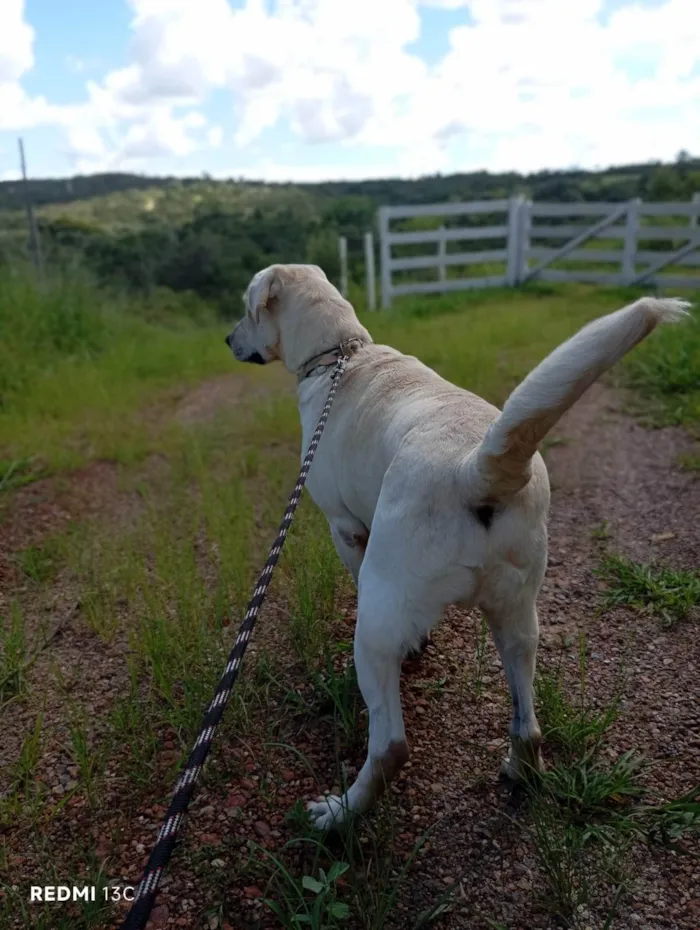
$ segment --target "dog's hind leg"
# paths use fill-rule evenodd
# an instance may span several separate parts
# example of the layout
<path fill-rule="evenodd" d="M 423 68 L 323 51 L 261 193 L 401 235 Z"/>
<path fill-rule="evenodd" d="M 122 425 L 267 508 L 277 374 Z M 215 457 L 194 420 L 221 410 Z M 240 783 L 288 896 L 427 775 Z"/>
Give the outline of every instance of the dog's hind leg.
<path fill-rule="evenodd" d="M 519 604 L 483 611 L 501 657 L 513 701 L 513 717 L 509 727 L 510 753 L 501 766 L 501 773 L 512 780 L 520 780 L 530 773 L 542 771 L 543 765 L 540 750 L 542 739 L 534 708 L 534 678 L 539 635 L 538 622 L 534 599 L 524 597 Z"/>

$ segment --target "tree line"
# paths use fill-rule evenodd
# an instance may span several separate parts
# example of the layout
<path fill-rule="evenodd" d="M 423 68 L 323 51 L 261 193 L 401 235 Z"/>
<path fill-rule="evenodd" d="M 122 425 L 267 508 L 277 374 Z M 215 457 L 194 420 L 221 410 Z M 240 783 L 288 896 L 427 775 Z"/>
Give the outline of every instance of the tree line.
<path fill-rule="evenodd" d="M 47 262 L 62 269 L 73 265 L 88 269 L 101 283 L 141 293 L 160 288 L 193 293 L 228 312 L 255 271 L 272 262 L 312 262 L 323 267 L 331 279 L 339 279 L 337 236 L 349 237 L 350 277 L 361 281 L 363 270 L 361 238 L 372 227 L 380 205 L 506 198 L 518 192 L 540 201 L 576 203 L 590 201 L 622 202 L 637 196 L 649 201 L 688 200 L 700 187 L 700 161 L 681 152 L 674 163 L 630 165 L 598 171 L 544 171 L 528 175 L 479 172 L 446 176 L 436 175 L 411 181 L 396 179 L 311 184 L 279 185 L 230 180 L 155 178 L 125 174 L 108 174 L 62 179 L 45 179 L 30 181 L 30 196 L 38 207 L 39 227 Z M 126 210 L 132 210 L 126 192 L 151 190 L 193 205 L 186 216 L 165 221 L 157 208 L 149 213 L 136 209 L 117 227 L 101 218 L 100 205 L 105 198 L 124 195 Z M 4 182 L 0 184 L 0 211 L 19 211 L 24 195 L 18 182 Z M 0 239 L 0 263 L 14 261 L 24 245 L 23 232 L 16 237 Z"/>

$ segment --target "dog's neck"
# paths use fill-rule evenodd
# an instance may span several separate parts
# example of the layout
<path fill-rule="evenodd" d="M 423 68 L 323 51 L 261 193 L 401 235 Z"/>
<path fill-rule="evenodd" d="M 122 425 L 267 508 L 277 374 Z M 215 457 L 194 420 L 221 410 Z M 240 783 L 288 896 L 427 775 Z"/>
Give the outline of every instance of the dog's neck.
<path fill-rule="evenodd" d="M 309 300 L 308 295 L 291 292 L 286 296 L 285 306 L 279 311 L 279 355 L 288 371 L 296 375 L 299 382 L 307 377 L 314 369 L 335 363 L 342 353 L 341 349 L 348 347 L 351 354 L 361 345 L 372 343 L 372 336 L 358 319 L 351 304 L 345 300 L 327 283 L 326 292 Z"/>
<path fill-rule="evenodd" d="M 313 356 L 300 366 L 297 372 L 297 381 L 299 383 L 321 368 L 325 369 L 336 363 L 342 357 L 350 357 L 361 348 L 365 344 L 365 340 L 358 337 L 354 337 Z"/>

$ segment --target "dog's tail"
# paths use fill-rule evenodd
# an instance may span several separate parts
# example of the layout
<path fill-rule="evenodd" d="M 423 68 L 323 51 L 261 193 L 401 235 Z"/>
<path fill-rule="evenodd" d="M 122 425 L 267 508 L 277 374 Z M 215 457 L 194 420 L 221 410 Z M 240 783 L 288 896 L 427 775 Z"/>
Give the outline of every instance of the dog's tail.
<path fill-rule="evenodd" d="M 556 349 L 533 370 L 508 398 L 501 414 L 491 425 L 482 442 L 462 464 L 464 482 L 476 504 L 500 502 L 527 485 L 531 475 L 531 460 L 542 440 L 567 409 L 573 405 L 593 382 L 647 336 L 660 323 L 677 321 L 688 314 L 689 302 L 680 299 L 644 297 L 626 307 L 592 322 Z"/>

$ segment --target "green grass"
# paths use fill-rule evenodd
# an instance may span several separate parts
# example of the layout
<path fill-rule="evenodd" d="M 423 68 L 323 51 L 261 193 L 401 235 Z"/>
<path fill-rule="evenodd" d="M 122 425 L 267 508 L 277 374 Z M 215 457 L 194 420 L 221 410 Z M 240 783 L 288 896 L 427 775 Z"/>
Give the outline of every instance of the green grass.
<path fill-rule="evenodd" d="M 556 765 L 545 774 L 544 782 L 545 792 L 566 808 L 566 819 L 588 830 L 595 830 L 599 823 L 605 824 L 616 811 L 630 799 L 639 799 L 645 792 L 639 780 L 646 764 L 633 750 L 616 759 L 612 764 L 600 760 L 595 753 L 587 753 L 578 758 L 575 765 Z"/>
<path fill-rule="evenodd" d="M 616 690 L 608 702 L 601 706 L 593 703 L 588 696 L 588 644 L 586 635 L 581 632 L 578 642 L 578 678 L 575 696 L 570 698 L 564 679 L 563 652 L 556 669 L 541 670 L 535 679 L 535 690 L 538 707 L 538 717 L 545 742 L 555 747 L 564 758 L 571 760 L 595 757 L 604 738 L 618 717 L 620 698 L 624 677 L 622 668 Z"/>
<path fill-rule="evenodd" d="M 0 460 L 0 491 L 8 491 L 34 482 L 48 474 L 47 470 L 37 465 L 33 458 L 10 460 Z"/>
<path fill-rule="evenodd" d="M 656 337 L 641 344 L 625 361 L 623 370 L 629 384 L 641 394 L 646 403 L 634 406 L 651 421 L 660 424 L 685 425 L 697 433 L 700 422 L 700 310 L 696 304 L 691 310 L 691 319 L 683 321 L 680 325 L 663 327 Z"/>
<path fill-rule="evenodd" d="M 602 752 L 607 734 L 619 715 L 619 691 L 605 704 L 594 706 L 587 692 L 587 645 L 585 636 L 580 636 L 578 653 L 579 673 L 573 698 L 564 680 L 561 664 L 556 671 L 540 671 L 536 680 L 539 720 L 547 749 L 555 753 L 544 774 L 527 786 L 527 819 L 520 824 L 533 845 L 538 864 L 546 884 L 544 905 L 568 927 L 585 927 L 588 908 L 603 901 L 611 926 L 620 899 L 631 882 L 626 868 L 632 841 L 631 832 L 625 823 L 625 813 L 631 802 L 645 794 L 639 778 L 644 769 L 643 760 L 634 753 L 623 754 L 612 762 Z"/>
<path fill-rule="evenodd" d="M 604 606 L 628 606 L 643 610 L 647 609 L 659 616 L 667 626 L 684 619 L 693 613 L 700 604 L 700 573 L 693 571 L 678 571 L 663 567 L 654 568 L 618 556 L 610 555 L 605 557 L 597 572 L 609 585 L 603 596 Z"/>
<path fill-rule="evenodd" d="M 562 686 L 562 679 L 558 676 L 543 672 L 538 678 L 536 684 L 536 691 L 540 709 L 539 718 L 545 741 L 556 747 L 569 758 L 584 756 L 599 744 L 615 720 L 619 711 L 616 700 L 602 708 L 594 707 L 586 702 L 584 693 L 580 692 L 576 701 L 571 701 Z"/>
<path fill-rule="evenodd" d="M 42 289 L 27 276 L 0 271 L 0 330 L 4 334 L 0 346 L 0 456 L 0 489 L 34 480 L 48 469 L 74 468 L 90 459 L 105 458 L 130 462 L 156 447 L 160 432 L 148 418 L 133 417 L 135 411 L 157 405 L 167 389 L 192 383 L 212 374 L 230 370 L 231 359 L 222 341 L 226 326 L 198 326 L 171 313 L 166 325 L 147 322 L 141 308 L 100 290 L 79 277 L 52 278 Z"/>
<path fill-rule="evenodd" d="M 591 534 L 592 538 L 598 541 L 604 541 L 610 538 L 611 533 L 609 521 L 604 519 L 601 523 L 593 527 Z"/>
<path fill-rule="evenodd" d="M 36 770 L 42 754 L 43 714 L 37 714 L 33 725 L 22 741 L 17 758 L 9 767 L 9 786 L 0 800 L 0 824 L 4 829 L 15 826 L 21 818 L 33 827 L 45 814 L 45 786 L 36 779 Z"/>
<path fill-rule="evenodd" d="M 338 668 L 327 650 L 324 668 L 312 672 L 312 683 L 317 703 L 313 713 L 318 716 L 332 715 L 334 723 L 334 731 L 342 733 L 349 744 L 358 747 L 364 740 L 364 728 L 361 723 L 360 715 L 364 705 L 359 689 L 355 667 L 351 661 Z"/>
<path fill-rule="evenodd" d="M 24 620 L 19 604 L 14 600 L 10 606 L 9 614 L 3 618 L 0 627 L 0 705 L 23 693 L 26 687 L 25 673 L 28 653 Z"/>
<path fill-rule="evenodd" d="M 290 579 L 290 629 L 292 641 L 297 654 L 308 669 L 315 668 L 333 636 L 333 629 L 337 622 L 336 604 L 339 593 L 350 590 L 350 582 L 335 550 L 328 529 L 327 522 L 320 511 L 313 510 L 295 535 L 286 551 L 285 567 Z"/>
<path fill-rule="evenodd" d="M 528 807 L 529 824 L 525 829 L 535 849 L 539 868 L 545 880 L 544 907 L 567 927 L 583 930 L 588 924 L 589 907 L 602 905 L 607 914 L 606 927 L 612 926 L 619 901 L 631 884 L 631 877 L 625 867 L 629 852 L 628 835 L 583 830 L 563 816 L 561 804 L 546 793 L 533 796 Z"/>
<path fill-rule="evenodd" d="M 0 413 L 0 445 L 17 458 L 39 453 L 46 468 L 75 468 L 90 459 L 104 458 L 129 463 L 162 446 L 162 428 L 147 417 L 134 416 L 136 411 L 156 408 L 173 385 L 179 388 L 230 369 L 230 360 L 222 348 L 221 333 L 194 328 L 189 331 L 168 332 L 138 321 L 123 324 L 97 360 L 73 356 L 57 358 L 51 365 L 36 372 L 19 398 Z"/>
<path fill-rule="evenodd" d="M 695 455 L 688 453 L 686 454 L 682 454 L 679 458 L 678 463 L 683 470 L 690 472 L 700 472 L 700 455 Z"/>
<path fill-rule="evenodd" d="M 618 905 L 634 884 L 634 860 L 640 843 L 657 843 L 684 853 L 677 841 L 700 831 L 700 785 L 676 799 L 659 804 L 649 803 L 644 779 L 651 765 L 640 755 L 631 750 L 612 761 L 599 751 L 577 757 L 558 758 L 535 784 L 528 786 L 527 818 L 519 822 L 532 843 L 541 872 L 546 881 L 545 906 L 571 927 L 587 927 L 585 912 L 593 905 L 607 911 L 607 926 L 613 925 Z"/>
<path fill-rule="evenodd" d="M 276 856 L 268 855 L 276 869 L 275 877 L 280 901 L 265 898 L 265 903 L 278 919 L 281 925 L 289 930 L 298 930 L 302 927 L 308 927 L 312 930 L 333 930 L 341 925 L 350 916 L 350 907 L 346 902 L 339 900 L 338 880 L 349 870 L 349 863 L 335 861 L 327 872 L 320 866 L 315 876 L 306 874 L 298 882 Z"/>
<path fill-rule="evenodd" d="M 181 753 L 186 751 L 222 671 L 237 627 L 283 508 L 296 465 L 284 456 L 264 461 L 251 478 L 251 458 L 244 452 L 231 456 L 231 437 L 224 424 L 217 422 L 190 436 L 187 446 L 172 446 L 170 467 L 161 473 L 157 484 L 141 487 L 142 512 L 120 533 L 94 525 L 75 537 L 68 570 L 81 591 L 81 615 L 105 643 L 126 639 L 130 685 L 111 713 L 110 728 L 114 747 L 129 746 L 129 752 L 120 752 L 114 764 L 141 785 L 152 784 L 158 770 L 157 749 L 164 738 L 173 739 Z M 268 680 L 256 678 L 255 666 L 247 663 L 227 711 L 227 723 L 240 737 L 246 733 L 253 713 L 266 704 Z M 292 529 L 291 544 L 295 548 L 296 533 L 308 533 L 309 523 Z M 334 587 L 331 583 L 326 611 L 334 616 Z M 312 549 L 303 556 L 311 558 L 306 574 L 315 563 Z M 257 500 L 267 501 L 261 513 Z M 258 422 L 259 429 L 270 423 L 264 419 Z M 305 550 L 297 544 L 300 559 Z"/>
<path fill-rule="evenodd" d="M 37 585 L 41 585 L 53 580 L 56 574 L 59 561 L 61 557 L 62 541 L 57 537 L 49 537 L 40 545 L 31 545 L 17 554 L 16 561 L 23 575 Z"/>
<path fill-rule="evenodd" d="M 587 642 L 583 634 L 579 639 L 577 680 L 570 686 L 565 679 L 561 660 L 556 670 L 540 670 L 536 680 L 538 715 L 548 753 L 554 753 L 543 775 L 526 786 L 526 818 L 518 822 L 530 840 L 547 887 L 542 902 L 566 927 L 583 928 L 590 923 L 589 912 L 592 906 L 607 913 L 605 927 L 613 927 L 620 903 L 634 882 L 633 862 L 637 845 L 644 842 L 672 844 L 685 835 L 700 830 L 700 785 L 679 798 L 660 804 L 651 803 L 645 781 L 652 764 L 634 749 L 615 757 L 607 747 L 608 736 L 620 714 L 620 701 L 624 680 L 624 668 L 620 669 L 617 689 L 605 702 L 595 701 L 588 695 Z"/>
<path fill-rule="evenodd" d="M 311 827 L 300 804 L 290 813 L 289 819 L 295 826 L 296 835 L 275 855 L 258 848 L 255 862 L 267 879 L 266 904 L 278 918 L 281 926 L 294 929 L 310 925 L 325 930 L 342 926 L 347 917 L 364 930 L 381 930 L 391 918 L 399 893 L 409 880 L 410 871 L 429 837 L 429 831 L 420 836 L 402 862 L 397 855 L 397 824 L 387 803 L 381 802 L 371 821 L 361 822 L 351 819 L 342 833 L 328 837 L 319 837 Z M 449 901 L 453 888 L 448 888 L 415 920 L 414 928 L 424 927 L 449 909 Z"/>
<path fill-rule="evenodd" d="M 86 711 L 69 698 L 69 716 L 68 725 L 70 740 L 70 753 L 77 767 L 80 784 L 84 788 L 90 807 L 95 808 L 98 802 L 97 787 L 97 780 L 102 771 L 103 765 L 102 753 L 95 749 L 89 730 L 89 720 Z"/>

